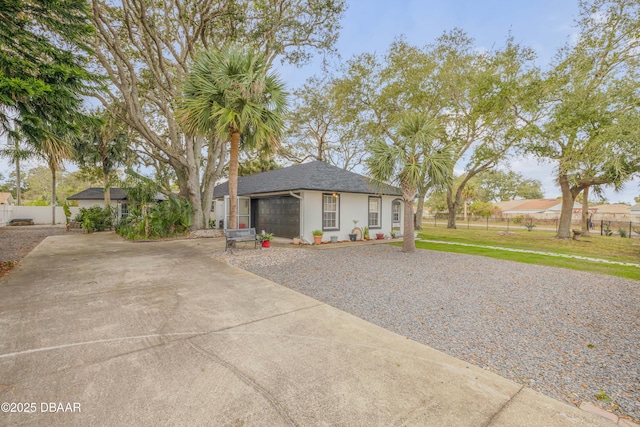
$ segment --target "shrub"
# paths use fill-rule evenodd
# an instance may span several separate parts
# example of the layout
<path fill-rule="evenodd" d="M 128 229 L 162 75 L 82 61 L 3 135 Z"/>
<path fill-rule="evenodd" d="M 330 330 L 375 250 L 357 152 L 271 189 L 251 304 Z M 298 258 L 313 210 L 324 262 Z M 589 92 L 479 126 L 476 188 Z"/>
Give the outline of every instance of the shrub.
<path fill-rule="evenodd" d="M 627 236 L 627 230 L 621 227 L 620 227 L 618 231 L 621 238 L 626 238 Z"/>
<path fill-rule="evenodd" d="M 140 206 L 131 205 L 128 216 L 122 219 L 116 227 L 116 232 L 126 238 L 132 240 L 146 238 L 162 238 L 184 233 L 191 227 L 193 210 L 191 204 L 186 200 L 169 196 L 168 200 L 152 204 L 143 204 L 144 209 Z"/>
<path fill-rule="evenodd" d="M 111 228 L 114 222 L 115 212 L 111 207 L 107 207 L 103 208 L 99 206 L 93 206 L 89 208 L 81 208 L 79 214 L 76 216 L 75 221 L 80 222 L 84 231 L 89 233 L 95 231 L 103 231 Z"/>

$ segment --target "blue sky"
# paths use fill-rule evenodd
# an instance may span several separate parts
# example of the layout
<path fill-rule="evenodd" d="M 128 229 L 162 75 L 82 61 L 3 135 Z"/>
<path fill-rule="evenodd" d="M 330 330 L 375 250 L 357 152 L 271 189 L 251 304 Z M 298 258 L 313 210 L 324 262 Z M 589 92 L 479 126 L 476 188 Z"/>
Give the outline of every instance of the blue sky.
<path fill-rule="evenodd" d="M 538 55 L 537 64 L 542 67 L 548 66 L 558 48 L 564 45 L 575 33 L 573 23 L 578 14 L 578 0 L 398 0 L 394 2 L 378 0 L 347 0 L 348 9 L 342 21 L 342 28 L 336 47 L 343 60 L 364 52 L 385 53 L 394 38 L 401 36 L 414 45 L 422 46 L 432 42 L 444 32 L 458 27 L 476 40 L 477 47 L 487 49 L 503 46 L 506 37 L 510 34 L 521 44 L 534 48 Z M 545 196 L 551 198 L 560 197 L 560 191 L 554 180 L 553 166 L 548 164 L 538 164 L 535 160 L 526 158 L 514 158 L 509 162 L 510 168 L 528 177 L 540 180 L 543 184 Z M 300 85 L 310 76 L 321 73 L 320 58 L 303 68 L 280 67 L 279 73 L 292 89 Z M 633 197 L 640 195 L 640 179 L 627 184 L 621 193 L 606 192 L 607 198 L 611 203 L 621 201 L 634 204 Z"/>

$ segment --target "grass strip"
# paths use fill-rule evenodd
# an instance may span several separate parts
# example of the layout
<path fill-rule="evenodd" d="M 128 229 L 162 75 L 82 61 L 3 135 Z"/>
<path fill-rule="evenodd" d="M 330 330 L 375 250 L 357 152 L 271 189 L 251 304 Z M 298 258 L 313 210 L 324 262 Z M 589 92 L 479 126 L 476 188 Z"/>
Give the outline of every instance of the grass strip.
<path fill-rule="evenodd" d="M 448 244 L 416 241 L 416 247 L 422 249 L 481 256 L 526 263 L 571 269 L 620 277 L 636 280 L 640 280 L 640 269 L 636 267 L 606 264 L 584 260 L 568 258 L 561 258 L 548 255 L 513 252 L 491 248 L 486 248 L 463 246 Z"/>

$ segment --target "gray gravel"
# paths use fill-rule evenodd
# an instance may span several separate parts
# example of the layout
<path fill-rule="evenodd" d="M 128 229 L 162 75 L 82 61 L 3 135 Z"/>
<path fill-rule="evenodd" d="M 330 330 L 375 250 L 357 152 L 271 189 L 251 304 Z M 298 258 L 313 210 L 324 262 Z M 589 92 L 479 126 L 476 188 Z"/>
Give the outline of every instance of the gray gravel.
<path fill-rule="evenodd" d="M 465 255 L 419 250 L 414 254 L 404 254 L 396 247 L 377 245 L 326 250 L 276 249 L 265 251 L 243 251 L 235 255 L 220 255 L 228 262 L 355 315 L 382 327 L 509 378 L 555 398 L 577 404 L 583 401 L 591 402 L 608 410 L 640 420 L 640 281 L 568 270 Z M 596 399 L 603 391 L 613 402 Z"/>
<path fill-rule="evenodd" d="M 0 227 L 0 262 L 13 261 L 17 261 L 25 256 L 45 238 L 54 235 L 59 235 L 67 233 L 65 225 L 57 226 L 39 226 L 14 226 Z"/>

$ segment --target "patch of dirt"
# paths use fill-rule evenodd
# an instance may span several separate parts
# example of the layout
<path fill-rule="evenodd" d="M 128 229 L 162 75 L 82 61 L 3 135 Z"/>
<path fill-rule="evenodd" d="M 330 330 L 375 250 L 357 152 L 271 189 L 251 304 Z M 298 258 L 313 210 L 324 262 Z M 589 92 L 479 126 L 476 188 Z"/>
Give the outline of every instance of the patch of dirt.
<path fill-rule="evenodd" d="M 12 269 L 18 264 L 18 261 L 8 261 L 6 262 L 0 262 L 0 280 L 3 277 Z"/>

